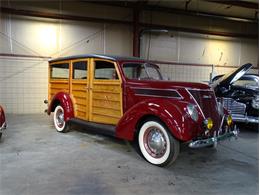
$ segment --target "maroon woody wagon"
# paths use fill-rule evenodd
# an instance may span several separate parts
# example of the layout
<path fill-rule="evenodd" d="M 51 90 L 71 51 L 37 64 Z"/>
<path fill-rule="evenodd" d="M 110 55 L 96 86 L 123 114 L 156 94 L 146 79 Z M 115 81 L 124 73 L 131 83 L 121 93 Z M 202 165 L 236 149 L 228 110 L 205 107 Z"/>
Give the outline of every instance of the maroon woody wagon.
<path fill-rule="evenodd" d="M 48 109 L 47 114 L 54 112 L 53 117 L 55 127 L 58 132 L 67 132 L 69 129 L 69 123 L 74 122 L 83 123 L 89 128 L 108 133 L 114 135 L 115 137 L 131 141 L 136 141 L 143 156 L 149 162 L 158 166 L 163 166 L 168 165 L 177 159 L 180 149 L 180 143 L 188 143 L 190 148 L 196 148 L 210 146 L 216 146 L 219 141 L 232 137 L 237 137 L 238 131 L 232 121 L 231 117 L 221 104 L 217 102 L 214 92 L 208 85 L 197 83 L 164 81 L 157 64 L 137 58 L 122 57 L 103 55 L 92 55 L 87 55 L 73 56 L 54 59 L 49 62 L 49 86 Z"/>

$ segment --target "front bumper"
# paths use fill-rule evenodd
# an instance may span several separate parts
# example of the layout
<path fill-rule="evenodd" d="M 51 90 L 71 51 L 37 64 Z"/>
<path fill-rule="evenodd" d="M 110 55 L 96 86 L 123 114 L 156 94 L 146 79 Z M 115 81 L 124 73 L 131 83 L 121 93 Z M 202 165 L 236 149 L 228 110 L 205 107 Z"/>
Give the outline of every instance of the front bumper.
<path fill-rule="evenodd" d="M 5 121 L 0 128 L 0 133 L 2 133 L 4 129 L 8 128 L 7 127 L 7 123 Z"/>
<path fill-rule="evenodd" d="M 258 117 L 243 115 L 236 114 L 232 114 L 232 118 L 234 122 L 250 123 L 257 123 L 255 124 L 259 123 L 259 119 Z"/>
<path fill-rule="evenodd" d="M 214 136 L 206 139 L 201 139 L 193 141 L 190 142 L 189 145 L 190 148 L 200 148 L 209 146 L 213 146 L 216 147 L 218 142 L 225 140 L 232 137 L 237 138 L 238 134 L 239 134 L 239 130 L 235 126 L 233 130 L 228 132 L 223 133 L 225 134 L 217 135 L 215 132 Z"/>

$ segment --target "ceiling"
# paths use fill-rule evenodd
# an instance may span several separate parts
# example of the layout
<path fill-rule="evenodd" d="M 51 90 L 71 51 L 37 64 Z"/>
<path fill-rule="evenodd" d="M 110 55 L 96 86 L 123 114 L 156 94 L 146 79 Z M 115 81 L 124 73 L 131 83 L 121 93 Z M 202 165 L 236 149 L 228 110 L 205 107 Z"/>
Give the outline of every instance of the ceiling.
<path fill-rule="evenodd" d="M 137 6 L 143 10 L 151 10 L 155 11 L 168 12 L 180 14 L 192 15 L 210 17 L 216 17 L 223 18 L 223 15 L 227 19 L 243 20 L 245 21 L 258 22 L 258 17 L 259 5 L 258 0 L 167 0 L 169 1 L 163 0 L 149 0 L 143 1 L 145 0 L 119 1 L 107 1 L 102 0 L 98 1 L 90 1 L 93 3 L 98 3 L 98 4 L 118 6 L 125 7 L 133 7 Z M 85 2 L 91 2 L 87 0 L 86 0 L 81 0 Z"/>
<path fill-rule="evenodd" d="M 148 1 L 148 4 L 151 5 L 155 6 L 173 8 L 187 11 L 191 11 L 208 13 L 213 14 L 230 16 L 242 18 L 247 18 L 254 19 L 259 16 L 258 15 L 259 5 L 257 0 L 247 1 L 229 1 L 221 0 L 223 1 L 217 0 L 187 0 L 167 1 L 160 0 L 156 1 Z"/>

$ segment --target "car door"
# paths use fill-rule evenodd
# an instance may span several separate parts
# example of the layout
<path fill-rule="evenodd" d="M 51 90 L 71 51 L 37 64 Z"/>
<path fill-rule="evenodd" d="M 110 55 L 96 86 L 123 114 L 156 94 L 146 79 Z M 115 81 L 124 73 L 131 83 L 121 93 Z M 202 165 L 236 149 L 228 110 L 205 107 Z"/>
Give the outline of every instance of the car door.
<path fill-rule="evenodd" d="M 72 60 L 71 63 L 72 68 L 71 69 L 71 79 L 70 84 L 71 82 L 70 92 L 74 105 L 74 111 L 75 117 L 81 119 L 85 120 L 89 120 L 89 70 L 89 59 L 80 59 L 78 60 Z"/>
<path fill-rule="evenodd" d="M 121 77 L 118 70 L 117 64 L 113 61 L 101 59 L 92 59 L 91 63 L 92 71 L 91 75 L 92 75 L 90 82 L 90 121 L 100 123 L 106 124 L 110 124 L 114 125 L 118 123 L 123 114 L 122 105 L 122 82 Z"/>

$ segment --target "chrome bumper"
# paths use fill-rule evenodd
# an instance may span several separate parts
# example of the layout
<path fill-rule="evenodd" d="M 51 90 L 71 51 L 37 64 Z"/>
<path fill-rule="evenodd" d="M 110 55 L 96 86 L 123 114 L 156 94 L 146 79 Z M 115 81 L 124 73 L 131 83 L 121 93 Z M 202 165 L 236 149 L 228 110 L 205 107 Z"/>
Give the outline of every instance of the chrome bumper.
<path fill-rule="evenodd" d="M 7 123 L 5 121 L 0 128 L 0 133 L 2 133 L 4 129 L 8 128 L 7 127 Z"/>
<path fill-rule="evenodd" d="M 238 130 L 235 125 L 234 130 L 231 131 L 221 135 L 216 135 L 216 133 L 213 137 L 205 139 L 198 140 L 190 142 L 189 145 L 190 148 L 200 148 L 210 146 L 214 145 L 212 146 L 216 147 L 218 142 L 221 141 L 225 140 L 229 138 L 233 138 L 231 137 L 237 138 L 238 134 L 239 134 L 239 130 Z"/>
<path fill-rule="evenodd" d="M 244 115 L 232 114 L 232 118 L 234 122 L 250 123 L 259 123 L 259 119 L 258 117 L 248 116 Z"/>

